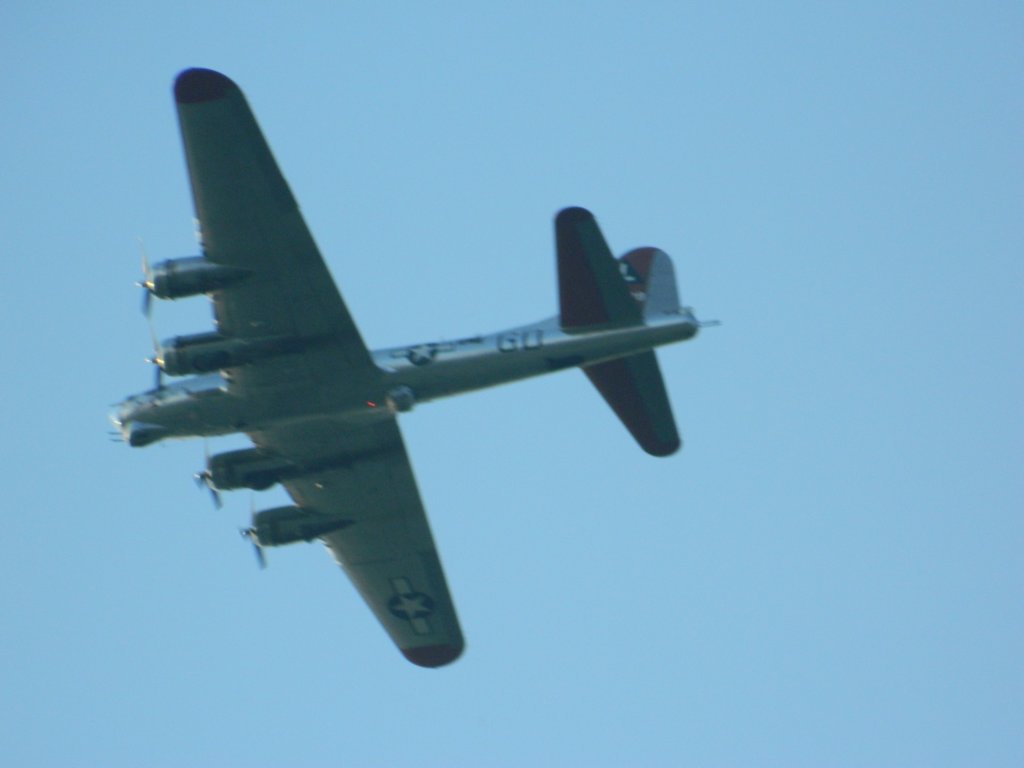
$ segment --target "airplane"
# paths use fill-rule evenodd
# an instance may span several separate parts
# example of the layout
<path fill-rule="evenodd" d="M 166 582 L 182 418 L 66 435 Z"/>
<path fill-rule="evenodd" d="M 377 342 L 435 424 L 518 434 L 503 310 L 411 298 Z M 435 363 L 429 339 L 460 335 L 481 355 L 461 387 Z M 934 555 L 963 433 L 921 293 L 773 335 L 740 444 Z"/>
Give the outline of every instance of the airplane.
<path fill-rule="evenodd" d="M 195 67 L 179 73 L 173 88 L 197 219 L 201 254 L 150 265 L 143 256 L 145 312 L 153 298 L 171 300 L 204 294 L 211 298 L 216 330 L 155 342 L 156 387 L 119 402 L 110 416 L 123 441 L 136 448 L 167 439 L 246 433 L 253 446 L 207 457 L 206 468 L 195 476 L 218 499 L 221 491 L 282 485 L 294 504 L 254 512 L 246 535 L 263 565 L 263 548 L 321 539 L 406 659 L 421 667 L 439 667 L 457 660 L 465 647 L 462 631 L 396 420 L 420 403 L 556 371 L 580 367 L 644 451 L 655 456 L 669 456 L 682 445 L 653 348 L 693 338 L 703 324 L 679 301 L 672 262 L 662 250 L 645 246 L 614 258 L 591 212 L 577 206 L 561 210 L 554 220 L 560 307 L 558 316 L 490 334 L 369 351 L 348 312 L 240 88 L 228 76 Z"/>

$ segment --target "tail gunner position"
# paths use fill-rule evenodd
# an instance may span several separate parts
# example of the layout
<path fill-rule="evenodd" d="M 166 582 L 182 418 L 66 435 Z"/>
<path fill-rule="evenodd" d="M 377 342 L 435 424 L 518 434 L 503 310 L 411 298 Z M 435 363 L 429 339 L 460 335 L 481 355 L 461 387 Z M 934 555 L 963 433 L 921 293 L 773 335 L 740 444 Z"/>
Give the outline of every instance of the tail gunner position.
<path fill-rule="evenodd" d="M 694 337 L 700 326 L 690 309 L 679 305 L 672 262 L 656 248 L 638 248 L 614 259 L 592 215 L 581 207 L 563 209 L 555 219 L 560 308 L 558 316 L 492 334 L 371 351 L 366 349 L 240 89 L 222 73 L 193 68 L 178 75 L 174 91 L 202 244 L 202 255 L 145 266 L 146 298 L 174 299 L 204 294 L 212 300 L 216 330 L 172 339 L 157 345 L 153 360 L 158 368 L 157 387 L 122 402 L 111 418 L 126 442 L 137 448 L 165 439 L 245 432 L 254 446 L 210 457 L 198 478 L 214 492 L 282 484 L 295 503 L 255 513 L 247 532 L 261 558 L 264 547 L 321 538 L 403 654 L 417 666 L 438 667 L 457 659 L 464 646 L 461 629 L 395 418 L 418 403 L 568 368 L 581 367 L 643 450 L 658 457 L 674 453 L 681 444 L 653 348 Z M 182 378 L 164 384 L 163 374 Z"/>

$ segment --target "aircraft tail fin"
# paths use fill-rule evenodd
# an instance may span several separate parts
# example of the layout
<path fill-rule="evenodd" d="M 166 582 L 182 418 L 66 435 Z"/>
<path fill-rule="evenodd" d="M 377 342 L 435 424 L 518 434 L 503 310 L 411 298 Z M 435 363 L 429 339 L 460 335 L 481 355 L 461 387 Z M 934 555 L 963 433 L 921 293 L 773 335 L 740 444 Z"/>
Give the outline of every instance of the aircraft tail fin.
<path fill-rule="evenodd" d="M 640 304 L 645 319 L 664 314 L 676 314 L 680 307 L 673 264 L 669 256 L 658 248 L 643 247 L 632 250 L 619 259 L 620 272 L 627 285 L 632 296 Z"/>
<path fill-rule="evenodd" d="M 612 325 L 638 325 L 654 315 L 678 310 L 678 301 L 673 268 L 669 256 L 652 247 L 635 249 L 618 260 L 613 257 L 592 214 L 582 208 L 566 208 L 558 214 L 555 221 L 560 303 L 560 324 L 565 332 Z M 627 357 L 582 367 L 585 373 L 642 448 L 654 456 L 667 456 L 678 450 L 681 444 L 655 352 L 647 351 Z"/>

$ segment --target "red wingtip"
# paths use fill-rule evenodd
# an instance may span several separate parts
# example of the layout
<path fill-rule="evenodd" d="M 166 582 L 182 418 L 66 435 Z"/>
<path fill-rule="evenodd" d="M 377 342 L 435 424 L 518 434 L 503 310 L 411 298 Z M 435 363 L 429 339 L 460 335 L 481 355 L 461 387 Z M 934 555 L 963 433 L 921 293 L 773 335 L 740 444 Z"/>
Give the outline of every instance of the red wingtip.
<path fill-rule="evenodd" d="M 401 650 L 404 656 L 412 663 L 422 667 L 431 668 L 441 667 L 454 661 L 460 656 L 464 646 L 442 645 L 414 647 Z"/>
<path fill-rule="evenodd" d="M 575 224 L 585 222 L 590 222 L 594 220 L 593 214 L 587 209 L 577 206 L 565 208 L 559 211 L 556 216 L 556 225 L 562 225 Z"/>
<path fill-rule="evenodd" d="M 175 98 L 178 103 L 199 103 L 223 98 L 230 90 L 238 88 L 233 81 L 224 75 L 209 69 L 193 68 L 184 71 L 179 74 L 175 82 L 174 91 Z"/>

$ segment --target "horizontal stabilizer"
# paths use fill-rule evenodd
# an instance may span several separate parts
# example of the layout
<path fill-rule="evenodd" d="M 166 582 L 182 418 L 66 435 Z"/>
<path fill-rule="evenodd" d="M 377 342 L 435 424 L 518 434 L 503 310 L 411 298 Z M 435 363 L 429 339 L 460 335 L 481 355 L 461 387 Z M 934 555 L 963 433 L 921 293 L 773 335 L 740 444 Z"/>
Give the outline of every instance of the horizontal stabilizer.
<path fill-rule="evenodd" d="M 639 444 L 648 453 L 655 456 L 667 456 L 677 451 L 681 443 L 658 363 L 654 351 L 649 351 L 627 357 L 583 367 L 585 373 Z"/>

